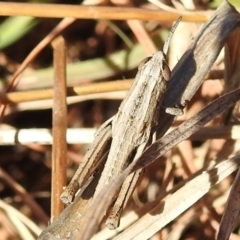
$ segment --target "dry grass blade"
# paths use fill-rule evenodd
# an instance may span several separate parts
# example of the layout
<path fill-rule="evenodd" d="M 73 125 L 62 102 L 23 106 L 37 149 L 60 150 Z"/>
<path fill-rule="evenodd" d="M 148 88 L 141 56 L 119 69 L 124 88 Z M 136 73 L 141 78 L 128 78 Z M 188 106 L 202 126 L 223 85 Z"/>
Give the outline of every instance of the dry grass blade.
<path fill-rule="evenodd" d="M 52 162 L 52 185 L 51 198 L 52 202 L 51 207 L 51 221 L 57 218 L 64 208 L 64 204 L 60 201 L 60 197 L 63 188 L 66 184 L 67 153 L 66 136 L 67 121 L 66 118 L 67 113 L 66 98 L 66 52 L 64 39 L 61 36 L 54 40 L 52 44 L 54 51 L 54 68 L 55 72 L 54 81 L 53 107 L 53 139 Z"/>
<path fill-rule="evenodd" d="M 69 105 L 77 103 L 84 102 L 90 100 L 97 100 L 101 99 L 114 100 L 121 100 L 125 97 L 126 93 L 125 91 L 113 91 L 115 92 L 102 93 L 92 94 L 88 94 L 84 96 L 78 96 L 68 97 L 67 100 L 67 104 Z M 18 105 L 18 109 L 19 111 L 32 110 L 51 109 L 52 107 L 53 102 L 52 99 L 48 99 L 44 100 L 39 100 L 27 102 L 19 103 Z M 11 112 L 12 109 L 5 113 L 9 113 L 14 111 L 14 108 Z"/>
<path fill-rule="evenodd" d="M 150 211 L 132 226 L 130 227 L 116 238 L 113 239 L 117 240 L 130 239 L 135 239 L 142 240 L 147 239 L 153 235 L 160 230 L 170 222 L 191 206 L 210 190 L 210 188 L 221 181 L 228 176 L 238 168 L 240 164 L 240 155 L 236 155 L 236 156 L 230 159 L 226 160 L 214 167 L 210 170 L 201 172 L 201 173 L 191 180 L 169 197 L 167 198 L 157 206 Z"/>
<path fill-rule="evenodd" d="M 238 30 L 239 31 L 234 31 L 228 38 L 228 40 L 225 45 L 225 56 L 224 60 L 225 66 L 225 74 L 224 78 L 225 82 L 225 92 L 235 89 L 240 86 L 239 85 L 239 77 L 240 57 L 240 31 Z M 232 114 L 235 119 L 239 119 L 239 102 L 234 108 L 225 113 L 224 120 L 225 123 L 227 123 Z"/>
<path fill-rule="evenodd" d="M 234 140 L 239 139 L 240 133 L 240 126 L 238 125 L 231 125 L 233 126 L 229 126 L 211 127 L 205 127 L 203 128 L 199 131 L 191 136 L 190 139 L 195 140 L 199 140 L 216 139 L 226 139 L 226 140 L 230 139 Z"/>
<path fill-rule="evenodd" d="M 191 135 L 196 132 L 208 122 L 221 113 L 236 103 L 240 98 L 240 89 L 236 90 L 224 95 L 216 100 L 206 107 L 193 117 L 187 120 L 161 139 L 152 144 L 142 155 L 138 161 L 138 163 L 133 170 L 137 170 L 140 167 L 146 166 L 161 156 L 167 151 L 180 142 L 186 139 Z"/>
<path fill-rule="evenodd" d="M 240 35 L 240 31 L 234 31 L 229 37 L 227 42 L 225 46 L 225 79 L 224 77 L 225 83 L 225 92 L 235 88 L 239 87 L 239 78 L 240 56 L 239 57 L 240 49 L 240 41 L 239 43 Z M 238 218 L 240 208 L 239 203 L 239 179 L 240 175 L 239 170 L 236 176 L 230 193 L 228 199 L 220 225 L 218 234 L 217 239 L 222 240 L 229 239 L 230 235 L 234 228 L 237 221 L 237 216 Z M 239 101 L 235 106 L 225 113 L 223 120 L 225 124 L 237 119 L 239 123 Z M 234 140 L 230 144 L 234 145 Z"/>
<path fill-rule="evenodd" d="M 140 21 L 136 20 L 128 20 L 127 22 L 129 26 L 134 33 L 139 42 L 144 48 L 145 52 L 149 55 L 151 55 L 155 52 L 157 51 L 157 50 L 149 35 L 146 30 L 145 30 L 143 25 Z"/>
<path fill-rule="evenodd" d="M 87 85 L 72 87 L 68 87 L 67 90 L 67 96 L 70 97 L 78 95 L 82 96 L 87 95 L 99 93 L 104 93 L 118 91 L 125 91 L 129 89 L 133 81 L 133 79 L 128 79 L 124 80 L 115 80 L 110 82 L 92 83 Z M 3 104 L 13 104 L 31 101 L 50 99 L 52 99 L 53 94 L 53 90 L 51 89 L 45 89 L 43 90 L 20 91 L 18 92 L 11 92 L 4 94 L 0 95 L 0 103 Z M 223 71 L 221 70 L 219 71 L 210 71 L 208 75 L 205 78 L 205 80 L 210 79 L 216 79 L 223 78 Z"/>
<path fill-rule="evenodd" d="M 17 142 L 21 144 L 28 144 L 32 143 L 43 144 L 52 144 L 52 138 L 51 129 L 42 128 L 34 129 L 36 128 L 30 129 L 19 129 L 13 128 L 5 129 L 4 127 L 0 129 L 0 145 L 13 145 Z M 201 129 L 196 133 L 192 135 L 189 139 L 199 141 L 204 141 L 208 139 L 217 139 L 236 140 L 240 138 L 240 126 L 236 125 L 231 126 L 209 127 L 205 127 Z M 82 143 L 83 144 L 89 144 L 93 142 L 94 136 L 96 129 L 92 128 L 68 128 L 66 136 L 67 136 L 67 143 L 70 144 Z"/>
<path fill-rule="evenodd" d="M 42 129 L 38 128 L 28 129 L 19 129 L 8 127 L 10 126 L 3 125 L 0 129 L 0 145 L 15 145 L 16 143 L 17 142 L 24 145 L 25 144 L 30 144 L 32 143 L 46 145 L 46 144 L 51 145 L 53 142 L 52 133 L 52 129 Z M 96 132 L 96 129 L 92 128 L 80 128 L 76 129 L 68 128 L 66 134 L 67 143 L 70 144 L 76 144 L 80 143 L 85 144 L 89 144 L 93 141 L 95 132 Z"/>
<path fill-rule="evenodd" d="M 205 76 L 213 64 L 224 45 L 230 33 L 238 27 L 240 20 L 240 15 L 228 2 L 224 1 L 219 7 L 211 18 L 201 30 L 195 40 L 189 47 L 173 70 L 168 90 L 164 102 L 164 106 L 185 106 L 191 99 L 202 83 Z M 159 115 L 160 116 L 158 128 L 161 136 L 170 126 L 174 120 L 172 116 L 168 115 L 163 117 L 165 109 L 161 109 Z"/>
<path fill-rule="evenodd" d="M 14 216 L 14 217 L 19 219 L 22 223 L 26 225 L 29 230 L 36 236 L 38 236 L 40 234 L 41 230 L 37 225 L 19 211 L 14 208 L 11 206 L 7 204 L 1 200 L 0 201 L 0 208 L 4 210 L 6 214 L 6 215 L 10 216 Z"/>
<path fill-rule="evenodd" d="M 117 80 L 113 82 L 94 83 L 83 86 L 69 87 L 67 89 L 67 96 L 69 97 L 78 95 L 82 96 L 87 95 L 99 93 L 104 93 L 108 92 L 119 91 L 128 90 L 132 84 L 132 80 L 130 79 L 128 80 Z M 51 99 L 53 96 L 53 90 L 51 89 L 46 89 L 42 90 L 36 90 L 20 92 L 15 92 L 9 93 L 4 96 L 0 96 L 0 103 L 5 104 L 12 104 L 30 101 L 40 100 Z"/>
<path fill-rule="evenodd" d="M 229 239 L 229 237 L 235 226 L 236 221 L 239 215 L 240 205 L 240 186 L 239 182 L 240 176 L 240 170 L 238 170 L 238 172 L 236 176 L 232 187 L 229 195 L 224 214 L 223 214 L 217 238 L 217 240 L 225 240 Z"/>
<path fill-rule="evenodd" d="M 0 5 L 0 15 L 5 16 L 23 15 L 41 17 L 61 18 L 68 17 L 72 18 L 91 19 L 103 19 L 122 20 L 131 19 L 148 20 L 150 19 L 160 21 L 172 21 L 176 20 L 180 15 L 176 13 L 172 13 L 161 11 L 157 11 L 145 9 L 133 8 L 109 7 L 87 6 L 78 6 L 64 5 L 58 4 L 57 6 L 54 4 L 38 4 L 16 3 L 3 3 L 3 1 Z M 208 19 L 208 15 L 212 13 L 209 10 L 209 14 L 205 12 L 195 12 L 195 14 L 188 13 L 183 15 L 183 20 L 186 21 L 204 22 Z"/>
<path fill-rule="evenodd" d="M 130 164 L 128 168 L 121 174 L 95 198 L 92 204 L 92 208 L 88 211 L 84 217 L 85 220 L 82 225 L 77 238 L 76 239 L 86 240 L 91 238 L 91 237 L 95 232 L 102 217 L 102 213 L 106 211 L 107 207 L 110 203 L 116 192 L 128 175 L 128 174 L 141 168 L 152 162 L 161 156 L 169 150 L 174 146 L 180 142 L 184 140 L 192 134 L 197 131 L 204 125 L 213 118 L 225 110 L 230 107 L 240 99 L 240 89 L 239 89 L 223 96 L 216 100 L 208 106 L 195 116 L 190 119 L 186 121 L 177 128 L 167 135 L 153 144 L 145 151 L 141 157 L 134 162 Z M 199 198 L 197 197 L 192 203 L 196 202 Z M 150 234 L 150 236 L 154 234 L 154 230 Z M 196 185 L 192 188 L 196 189 Z M 236 164 L 234 168 L 236 171 Z M 175 207 L 178 205 L 174 205 Z M 146 229 L 146 225 L 144 228 Z"/>
<path fill-rule="evenodd" d="M 224 79 L 226 83 L 225 90 L 226 91 L 232 90 L 239 86 L 239 76 L 240 56 L 240 31 L 238 30 L 237 30 L 230 34 L 225 45 L 225 56 L 224 60 L 225 66 L 225 74 Z"/>

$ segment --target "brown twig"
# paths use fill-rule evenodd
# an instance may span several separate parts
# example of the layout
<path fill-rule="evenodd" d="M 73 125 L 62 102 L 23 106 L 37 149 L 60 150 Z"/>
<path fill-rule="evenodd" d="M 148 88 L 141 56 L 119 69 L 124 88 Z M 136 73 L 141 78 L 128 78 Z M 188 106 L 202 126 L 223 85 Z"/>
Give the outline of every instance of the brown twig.
<path fill-rule="evenodd" d="M 67 153 L 66 138 L 66 129 L 67 125 L 66 118 L 67 113 L 66 100 L 66 52 L 64 39 L 61 36 L 54 40 L 52 44 L 54 51 L 54 81 L 53 104 L 53 138 L 52 161 L 52 185 L 51 198 L 52 202 L 51 207 L 51 222 L 59 216 L 64 207 L 63 203 L 60 201 L 60 197 L 63 188 L 66 184 Z"/>
<path fill-rule="evenodd" d="M 147 20 L 168 21 L 172 21 L 176 20 L 179 16 L 179 14 L 156 10 L 152 10 L 136 8 L 107 7 L 89 6 L 81 6 L 77 5 L 73 6 L 69 5 L 53 4 L 44 4 L 10 3 L 6 3 L 0 2 L 0 15 L 5 16 L 23 15 L 48 18 L 62 18 L 66 17 L 86 19 L 102 19 L 123 20 L 130 19 Z M 183 21 L 205 22 L 208 18 L 210 11 L 206 15 L 206 11 L 204 12 L 196 12 L 183 15 Z"/>
<path fill-rule="evenodd" d="M 115 91 L 121 91 L 128 90 L 132 84 L 132 80 L 130 79 L 128 80 L 119 80 L 110 82 L 94 83 L 83 86 L 72 87 L 68 87 L 67 90 L 67 97 L 79 95 L 81 96 L 97 93 L 103 93 Z M 53 95 L 53 90 L 51 89 L 46 89 L 42 90 L 36 90 L 20 92 L 15 92 L 9 93 L 5 95 L 0 96 L 0 103 L 3 104 L 14 104 L 24 102 L 39 100 L 51 99 Z"/>

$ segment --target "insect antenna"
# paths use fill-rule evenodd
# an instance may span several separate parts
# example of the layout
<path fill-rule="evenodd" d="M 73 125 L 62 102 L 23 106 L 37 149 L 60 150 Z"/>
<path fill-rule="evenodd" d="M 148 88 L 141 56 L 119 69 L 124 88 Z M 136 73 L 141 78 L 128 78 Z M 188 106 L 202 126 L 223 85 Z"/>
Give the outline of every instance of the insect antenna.
<path fill-rule="evenodd" d="M 180 16 L 175 23 L 171 29 L 165 42 L 163 48 L 163 53 L 166 55 L 168 51 L 169 46 L 173 35 L 178 25 L 182 18 L 181 16 Z"/>

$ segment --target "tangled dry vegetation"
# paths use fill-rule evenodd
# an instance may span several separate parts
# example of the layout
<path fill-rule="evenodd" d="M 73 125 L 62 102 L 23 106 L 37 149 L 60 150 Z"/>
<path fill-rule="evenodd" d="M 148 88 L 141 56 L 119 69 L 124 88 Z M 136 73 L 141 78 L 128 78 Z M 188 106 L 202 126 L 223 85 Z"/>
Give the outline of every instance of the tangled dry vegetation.
<path fill-rule="evenodd" d="M 240 57 L 239 39 L 240 16 L 236 9 L 226 1 L 209 3 L 205 1 L 167 1 L 169 5 L 152 0 L 148 2 L 85 0 L 78 6 L 73 0 L 71 5 L 0 2 L 1 23 L 0 30 L 0 54 L 1 76 L 0 114 L 2 123 L 0 131 L 1 150 L 0 155 L 0 197 L 0 240 L 13 239 L 68 239 L 157 239 L 219 239 L 239 239 L 239 174 L 238 169 L 240 164 L 239 147 L 239 109 L 238 102 L 240 98 L 239 81 Z M 185 103 L 184 115 L 176 119 L 165 113 L 165 109 L 161 108 L 159 116 L 157 141 L 147 149 L 137 161 L 133 163 L 105 189 L 101 192 L 82 216 L 80 212 L 88 203 L 88 198 L 82 198 L 79 194 L 72 204 L 65 208 L 59 199 L 63 187 L 71 179 L 86 151 L 89 143 L 93 141 L 94 130 L 115 113 L 131 84 L 136 73 L 137 67 L 141 60 L 162 48 L 167 30 L 180 15 L 182 20 L 174 34 L 168 58 L 172 74 L 167 94 L 164 99 L 164 106 L 178 106 Z M 120 221 L 120 226 L 115 230 L 109 230 L 105 226 L 103 217 L 118 188 L 129 173 L 145 166 L 145 171 L 124 211 Z M 65 135 L 67 130 L 67 146 Z"/>

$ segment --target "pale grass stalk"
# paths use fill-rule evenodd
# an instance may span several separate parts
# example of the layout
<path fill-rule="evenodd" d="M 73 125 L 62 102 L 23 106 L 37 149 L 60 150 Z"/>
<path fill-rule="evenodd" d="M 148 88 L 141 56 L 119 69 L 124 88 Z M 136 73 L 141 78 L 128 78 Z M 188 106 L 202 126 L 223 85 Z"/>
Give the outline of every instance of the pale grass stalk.
<path fill-rule="evenodd" d="M 25 144 L 29 144 L 33 143 L 43 145 L 50 145 L 53 143 L 52 130 L 53 129 L 45 129 L 41 128 L 37 129 L 38 128 L 32 129 L 19 129 L 12 128 L 8 129 L 4 129 L 0 130 L 0 145 L 14 145 L 17 143 L 16 142 L 24 145 Z M 67 129 L 66 135 L 66 139 L 68 144 L 90 144 L 93 140 L 96 129 L 90 128 L 79 128 L 77 129 Z"/>

